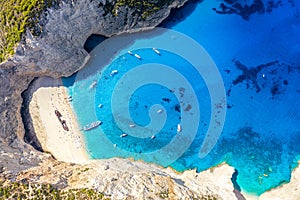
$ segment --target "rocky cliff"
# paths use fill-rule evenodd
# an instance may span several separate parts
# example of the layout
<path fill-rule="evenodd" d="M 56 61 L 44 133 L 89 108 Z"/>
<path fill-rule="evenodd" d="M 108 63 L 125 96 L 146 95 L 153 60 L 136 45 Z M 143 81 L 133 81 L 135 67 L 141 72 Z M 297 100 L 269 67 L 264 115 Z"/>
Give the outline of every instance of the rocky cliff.
<path fill-rule="evenodd" d="M 171 199 L 189 199 L 193 198 L 220 199 L 244 199 L 234 188 L 230 180 L 234 169 L 224 164 L 219 168 L 209 170 L 199 174 L 194 171 L 188 171 L 182 174 L 178 174 L 169 169 L 163 169 L 154 165 L 147 165 L 140 162 L 133 162 L 126 160 L 93 161 L 84 165 L 76 165 L 55 161 L 50 155 L 38 151 L 31 146 L 24 142 L 24 127 L 21 115 L 22 99 L 22 94 L 28 87 L 30 83 L 35 77 L 44 76 L 59 77 L 71 75 L 82 67 L 90 57 L 83 47 L 88 37 L 92 34 L 98 34 L 106 36 L 110 36 L 124 32 L 137 31 L 144 29 L 149 29 L 157 25 L 169 15 L 171 9 L 183 5 L 187 0 L 162 1 L 152 0 L 152 3 L 160 5 L 160 9 L 153 12 L 141 12 L 140 8 L 123 5 L 121 0 L 116 7 L 117 0 L 81 0 L 77 2 L 70 0 L 61 2 L 58 6 L 45 12 L 40 22 L 42 33 L 38 36 L 34 36 L 28 31 L 16 50 L 15 55 L 7 61 L 0 64 L 0 179 L 0 184 L 2 179 L 14 181 L 38 183 L 49 183 L 59 188 L 77 188 L 86 187 L 98 190 L 115 199 L 124 199 L 125 197 L 139 199 L 151 198 L 158 199 L 166 198 Z M 218 181 L 214 177 L 219 177 Z"/>
<path fill-rule="evenodd" d="M 42 16 L 40 21 L 42 31 L 40 35 L 35 37 L 28 31 L 22 41 L 17 48 L 14 56 L 0 65 L 0 75 L 1 79 L 0 86 L 0 149 L 13 152 L 23 152 L 26 148 L 34 150 L 23 142 L 24 134 L 24 128 L 20 112 L 22 103 L 21 93 L 26 90 L 29 84 L 35 77 L 42 76 L 60 77 L 71 75 L 83 66 L 89 57 L 83 46 L 87 39 L 92 34 L 100 34 L 105 36 L 109 36 L 120 33 L 152 28 L 158 24 L 169 15 L 171 9 L 181 6 L 187 0 L 162 1 L 166 3 L 159 3 L 159 1 L 153 1 L 160 5 L 160 9 L 146 16 L 141 13 L 139 9 L 133 6 L 120 5 L 113 11 L 112 7 L 119 2 L 111 0 L 83 0 L 78 2 L 70 1 L 62 1 L 57 7 L 47 10 Z M 0 165 L 6 165 L 4 161 Z M 30 163 L 34 165 L 38 163 Z"/>
<path fill-rule="evenodd" d="M 58 162 L 52 159 L 51 155 L 40 152 L 24 142 L 24 127 L 21 115 L 22 103 L 22 94 L 27 88 L 35 77 L 44 76 L 59 77 L 71 75 L 82 67 L 90 57 L 83 47 L 88 37 L 92 34 L 98 34 L 106 36 L 151 28 L 157 25 L 169 15 L 171 9 L 181 6 L 187 0 L 163 1 L 160 9 L 146 15 L 133 6 L 117 6 L 109 13 L 109 9 L 117 2 L 110 0 L 106 1 L 100 0 L 83 0 L 76 3 L 72 1 L 61 2 L 59 6 L 48 10 L 41 19 L 42 29 L 41 35 L 33 37 L 29 30 L 17 48 L 14 56 L 0 65 L 0 99 L 0 179 L 33 183 L 49 183 L 61 188 L 74 188 L 87 187 L 106 192 L 108 196 L 120 199 L 127 196 L 136 197 L 143 199 L 147 197 L 156 198 L 183 197 L 215 197 L 220 199 L 222 194 L 226 196 L 234 197 L 232 185 L 230 179 L 233 169 L 225 166 L 227 173 L 221 185 L 211 184 L 212 180 L 202 185 L 203 178 L 195 179 L 199 183 L 195 185 L 193 178 L 198 176 L 194 171 L 178 175 L 171 170 L 165 170 L 157 167 L 139 163 L 133 164 L 127 160 L 117 161 L 121 164 L 116 167 L 114 160 L 94 162 L 82 166 Z M 91 169 L 84 174 L 81 169 Z M 216 192 L 211 192 L 211 188 L 215 188 Z M 125 166 L 127 169 L 117 170 Z M 227 186 L 222 188 L 223 183 Z"/>

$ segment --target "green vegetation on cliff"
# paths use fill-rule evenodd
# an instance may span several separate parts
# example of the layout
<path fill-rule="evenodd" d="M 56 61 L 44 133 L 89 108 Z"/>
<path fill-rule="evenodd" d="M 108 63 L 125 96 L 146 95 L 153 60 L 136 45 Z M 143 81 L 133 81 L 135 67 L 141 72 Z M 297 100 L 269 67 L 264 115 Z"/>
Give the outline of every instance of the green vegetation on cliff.
<path fill-rule="evenodd" d="M 13 55 L 18 43 L 21 41 L 22 37 L 28 28 L 34 35 L 38 35 L 43 29 L 43 25 L 39 21 L 41 14 L 48 8 L 54 5 L 58 4 L 63 0 L 2 0 L 0 6 L 0 63 L 8 58 Z M 119 8 L 125 6 L 133 10 L 134 14 L 140 17 L 142 20 L 147 18 L 147 17 L 160 10 L 164 7 L 169 5 L 174 1 L 170 0 L 153 0 L 149 1 L 145 0 L 116 0 L 109 3 L 108 1 L 104 4 L 100 2 L 99 7 L 104 6 L 105 14 L 110 13 L 116 16 L 118 15 Z"/>
<path fill-rule="evenodd" d="M 78 189 L 60 190 L 56 189 L 50 185 L 24 184 L 22 184 L 14 182 L 15 183 L 5 183 L 5 187 L 3 183 L 0 183 L 0 200 L 9 199 L 38 199 L 36 200 L 43 199 L 51 199 L 61 200 L 59 199 L 68 200 L 73 200 L 78 199 L 76 200 L 97 199 L 104 199 L 104 195 L 103 194 L 92 189 Z"/>
<path fill-rule="evenodd" d="M 105 196 L 104 194 L 93 189 L 86 189 L 88 188 L 62 190 L 54 188 L 52 185 L 48 184 L 43 185 L 39 184 L 34 184 L 11 182 L 0 180 L 0 200 L 13 199 L 19 200 L 23 199 L 46 200 L 91 200 L 97 200 L 101 199 L 105 200 L 109 200 L 108 196 Z M 158 193 L 157 193 L 156 197 L 160 199 L 172 199 L 171 194 L 169 189 L 164 189 Z M 195 200 L 213 200 L 222 199 L 217 196 L 211 195 L 205 195 L 198 197 L 189 197 Z M 127 198 L 125 194 L 123 199 L 131 199 L 133 198 Z M 154 198 L 149 197 L 150 200 Z"/>
<path fill-rule="evenodd" d="M 38 20 L 40 15 L 46 8 L 51 6 L 53 3 L 59 0 L 2 0 L 0 6 L 0 63 L 6 59 L 14 53 L 14 50 L 17 44 L 21 39 L 23 33 L 25 32 L 26 28 L 29 28 L 34 34 L 38 34 Z"/>
<path fill-rule="evenodd" d="M 173 1 L 171 0 L 161 0 L 155 1 L 137 0 L 117 0 L 113 8 L 112 13 L 116 16 L 118 15 L 118 11 L 119 7 L 126 6 L 131 7 L 129 8 L 134 8 L 137 13 L 137 14 L 141 15 L 142 19 L 144 19 L 151 15 L 162 8 L 163 6 L 168 5 Z"/>

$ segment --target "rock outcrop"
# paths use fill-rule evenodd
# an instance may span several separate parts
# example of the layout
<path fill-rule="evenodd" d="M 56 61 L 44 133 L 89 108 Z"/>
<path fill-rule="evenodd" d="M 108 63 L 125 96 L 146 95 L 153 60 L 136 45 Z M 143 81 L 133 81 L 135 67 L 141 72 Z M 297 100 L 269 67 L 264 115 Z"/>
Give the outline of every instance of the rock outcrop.
<path fill-rule="evenodd" d="M 21 93 L 25 91 L 30 83 L 35 77 L 44 76 L 58 77 L 69 76 L 84 66 L 89 57 L 83 46 L 90 34 L 98 34 L 109 36 L 126 32 L 149 29 L 157 25 L 169 15 L 171 9 L 182 5 L 188 0 L 162 1 L 171 3 L 164 5 L 157 11 L 145 18 L 138 14 L 134 8 L 125 6 L 118 7 L 117 16 L 108 9 L 117 1 L 111 0 L 81 0 L 75 3 L 71 0 L 61 3 L 59 7 L 51 9 L 45 13 L 45 18 L 40 22 L 43 24 L 41 36 L 33 37 L 29 31 L 19 45 L 14 56 L 6 62 L 0 64 L 0 178 L 13 181 L 21 181 L 39 183 L 49 183 L 61 188 L 74 188 L 89 187 L 94 188 L 116 199 L 127 196 L 136 199 L 152 198 L 157 199 L 163 198 L 176 199 L 199 198 L 203 197 L 219 199 L 237 199 L 237 195 L 230 180 L 234 169 L 226 165 L 199 173 L 189 171 L 179 174 L 169 169 L 163 169 L 154 165 L 145 164 L 140 162 L 132 162 L 127 160 L 115 159 L 100 161 L 92 161 L 83 166 L 55 161 L 50 155 L 36 151 L 33 147 L 24 142 L 24 127 L 21 115 L 22 98 Z M 297 182 L 293 181 L 295 188 L 295 194 L 298 186 Z M 299 176 L 298 170 L 294 175 Z M 157 2 L 160 0 L 154 0 L 150 2 Z M 217 176 L 220 180 L 214 180 Z"/>
<path fill-rule="evenodd" d="M 60 3 L 60 6 L 49 10 L 44 14 L 41 20 L 42 25 L 42 32 L 40 36 L 35 37 L 28 31 L 26 36 L 17 48 L 14 56 L 7 61 L 0 64 L 0 147 L 0 151 L 19 152 L 26 152 L 26 149 L 35 150 L 23 142 L 24 134 L 24 128 L 20 112 L 22 103 L 21 93 L 26 90 L 29 84 L 35 77 L 44 76 L 59 77 L 71 75 L 82 67 L 88 59 L 89 55 L 84 49 L 84 43 L 91 34 L 100 34 L 106 36 L 127 32 L 153 28 L 169 15 L 171 9 L 178 7 L 184 4 L 186 0 L 177 0 L 168 4 L 162 5 L 161 9 L 144 18 L 135 12 L 137 10 L 133 7 L 123 6 L 118 6 L 118 15 L 107 11 L 107 7 L 112 6 L 117 1 L 107 0 L 83 0 L 75 3 L 72 1 L 64 1 Z M 0 161 L 4 168 L 9 168 L 9 163 Z M 38 164 L 33 162 L 32 165 Z"/>
<path fill-rule="evenodd" d="M 51 184 L 60 189 L 77 188 L 92 188 L 102 192 L 106 196 L 112 199 L 190 199 L 220 199 L 233 200 L 237 198 L 233 192 L 234 189 L 230 179 L 234 169 L 226 164 L 223 164 L 215 168 L 198 173 L 194 170 L 186 171 L 183 173 L 177 173 L 169 168 L 165 169 L 152 164 L 148 164 L 141 162 L 135 162 L 133 166 L 132 161 L 116 158 L 105 160 L 96 160 L 81 166 L 58 162 L 48 161 L 44 162 L 42 166 L 29 169 L 22 172 L 18 175 L 17 180 L 22 182 L 43 183 Z"/>
<path fill-rule="evenodd" d="M 83 0 L 76 3 L 70 1 L 61 3 L 59 8 L 48 10 L 47 17 L 42 20 L 43 25 L 41 35 L 37 37 L 32 36 L 28 31 L 26 37 L 19 45 L 14 56 L 6 62 L 0 64 L 0 156 L 0 178 L 6 180 L 36 183 L 49 183 L 59 188 L 93 188 L 105 193 L 115 199 L 122 199 L 129 196 L 141 199 L 148 198 L 167 198 L 178 199 L 194 197 L 208 197 L 234 199 L 233 187 L 230 181 L 233 168 L 224 165 L 214 171 L 202 172 L 208 174 L 199 176 L 195 171 L 189 171 L 182 174 L 176 174 L 173 170 L 160 168 L 154 165 L 150 165 L 139 162 L 132 162 L 128 160 L 114 159 L 106 161 L 92 161 L 84 165 L 69 164 L 56 161 L 50 155 L 38 151 L 24 142 L 24 127 L 21 115 L 22 99 L 21 95 L 28 87 L 30 83 L 35 77 L 44 76 L 59 77 L 71 75 L 82 67 L 89 58 L 89 54 L 84 50 L 84 43 L 91 34 L 98 34 L 109 36 L 125 32 L 136 31 L 153 28 L 169 15 L 171 9 L 183 5 L 186 0 L 168 1 L 172 4 L 164 5 L 161 9 L 146 17 L 137 16 L 134 8 L 125 6 L 118 7 L 118 12 L 117 16 L 107 10 L 106 6 L 110 6 L 115 1 L 91 0 Z M 220 174 L 220 181 L 212 180 L 215 172 Z"/>

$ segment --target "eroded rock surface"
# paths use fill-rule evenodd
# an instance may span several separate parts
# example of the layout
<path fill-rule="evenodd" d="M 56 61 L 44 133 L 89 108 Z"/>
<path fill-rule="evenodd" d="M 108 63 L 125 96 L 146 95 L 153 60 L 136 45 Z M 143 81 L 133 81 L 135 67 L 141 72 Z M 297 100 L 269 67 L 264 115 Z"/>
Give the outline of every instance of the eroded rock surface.
<path fill-rule="evenodd" d="M 133 166 L 132 161 L 116 158 L 105 160 L 96 160 L 81 166 L 58 162 L 47 161 L 41 166 L 24 171 L 18 175 L 17 180 L 25 182 L 30 181 L 34 183 L 50 183 L 61 189 L 70 188 L 93 188 L 101 192 L 112 199 L 190 199 L 220 199 L 233 200 L 237 198 L 233 192 L 234 189 L 230 179 L 234 171 L 233 167 L 223 164 L 218 167 L 198 173 L 194 170 L 186 171 L 183 173 L 175 173 L 171 168 L 165 169 L 152 164 L 148 164 L 141 162 L 135 162 Z"/>

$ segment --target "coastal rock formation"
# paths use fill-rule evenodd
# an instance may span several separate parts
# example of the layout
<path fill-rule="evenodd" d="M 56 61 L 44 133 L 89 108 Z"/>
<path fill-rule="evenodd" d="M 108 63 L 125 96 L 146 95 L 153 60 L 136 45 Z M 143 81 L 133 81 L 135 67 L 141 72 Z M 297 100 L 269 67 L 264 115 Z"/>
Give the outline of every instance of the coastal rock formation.
<path fill-rule="evenodd" d="M 0 76 L 1 80 L 0 85 L 0 151 L 7 147 L 12 152 L 23 152 L 25 148 L 32 149 L 23 142 L 24 134 L 24 128 L 20 112 L 22 103 L 21 93 L 26 90 L 29 84 L 35 77 L 43 76 L 59 77 L 71 75 L 82 67 L 89 58 L 88 54 L 83 47 L 88 37 L 92 34 L 99 34 L 109 36 L 126 32 L 152 28 L 158 24 L 169 15 L 171 9 L 182 5 L 187 0 L 165 1 L 170 3 L 162 4 L 160 9 L 153 13 L 143 17 L 138 13 L 134 7 L 123 6 L 119 6 L 117 16 L 112 12 L 108 12 L 108 8 L 117 2 L 116 1 L 88 0 L 75 2 L 71 1 L 62 1 L 58 7 L 48 10 L 41 19 L 42 31 L 40 36 L 35 37 L 28 31 L 24 38 L 17 48 L 14 56 L 7 61 L 0 64 Z M 2 165 L 9 165 L 9 163 L 0 161 Z M 35 166 L 38 163 L 30 163 Z"/>
<path fill-rule="evenodd" d="M 137 31 L 154 27 L 170 14 L 170 9 L 183 5 L 186 0 L 162 1 L 167 3 L 155 12 L 144 17 L 134 8 L 126 6 L 120 6 L 112 13 L 110 8 L 117 1 L 109 0 L 82 0 L 75 3 L 71 0 L 61 3 L 59 7 L 49 10 L 42 21 L 42 32 L 40 36 L 34 36 L 28 31 L 23 40 L 18 47 L 14 56 L 6 62 L 0 64 L 0 178 L 13 181 L 40 183 L 49 183 L 59 188 L 76 188 L 87 187 L 94 188 L 113 198 L 123 198 L 127 196 L 132 199 L 159 198 L 179 199 L 192 198 L 237 199 L 239 195 L 234 189 L 230 179 L 234 170 L 226 164 L 198 174 L 194 171 L 187 171 L 181 174 L 176 173 L 170 169 L 164 169 L 153 165 L 119 159 L 95 161 L 82 165 L 73 164 L 55 161 L 49 154 L 38 152 L 30 145 L 24 143 L 24 127 L 21 115 L 22 99 L 21 93 L 25 91 L 35 77 L 44 76 L 49 76 L 57 78 L 64 76 L 69 76 L 84 66 L 89 57 L 88 53 L 83 48 L 85 42 L 91 34 L 99 34 L 107 36 L 133 31 Z"/>
<path fill-rule="evenodd" d="M 51 159 L 51 155 L 39 152 L 24 142 L 24 127 L 21 115 L 22 98 L 21 93 L 26 90 L 35 77 L 44 76 L 49 76 L 57 78 L 70 75 L 83 67 L 89 56 L 83 47 L 88 37 L 92 34 L 98 34 L 109 36 L 125 32 L 149 29 L 157 25 L 170 14 L 170 9 L 181 6 L 186 0 L 169 1 L 155 12 L 146 16 L 140 16 L 133 7 L 119 6 L 116 14 L 107 11 L 108 7 L 115 3 L 114 1 L 92 0 L 85 0 L 74 3 L 70 1 L 61 3 L 59 8 L 49 10 L 42 22 L 42 34 L 35 38 L 28 30 L 25 38 L 19 45 L 14 56 L 6 62 L 0 64 L 0 75 L 1 79 L 0 86 L 0 161 L 1 179 L 31 183 L 49 183 L 59 188 L 77 188 L 88 187 L 104 191 L 109 197 L 122 198 L 126 196 L 136 197 L 142 199 L 149 196 L 154 198 L 197 197 L 214 197 L 220 200 L 222 195 L 225 199 L 234 199 L 233 187 L 230 181 L 233 168 L 226 166 L 210 171 L 204 176 L 200 176 L 194 171 L 187 172 L 178 175 L 170 169 L 165 170 L 156 166 L 140 163 L 133 163 L 127 160 L 96 161 L 82 165 L 68 164 Z M 220 174 L 220 181 L 214 183 L 214 173 Z M 81 169 L 91 169 L 86 171 Z"/>
<path fill-rule="evenodd" d="M 116 158 L 105 160 L 96 160 L 80 166 L 58 162 L 48 161 L 44 162 L 42 166 L 29 169 L 22 172 L 18 175 L 17 180 L 23 182 L 30 181 L 33 183 L 47 183 L 52 184 L 56 187 L 61 189 L 76 188 L 92 188 L 102 192 L 106 196 L 112 199 L 219 199 L 229 199 L 231 200 L 238 199 L 233 192 L 234 189 L 230 179 L 234 169 L 226 164 L 198 173 L 194 170 L 186 171 L 183 173 L 177 173 L 170 168 L 164 169 L 155 165 L 141 162 L 135 162 L 133 166 L 132 161 Z M 54 171 L 58 173 L 48 173 Z"/>

